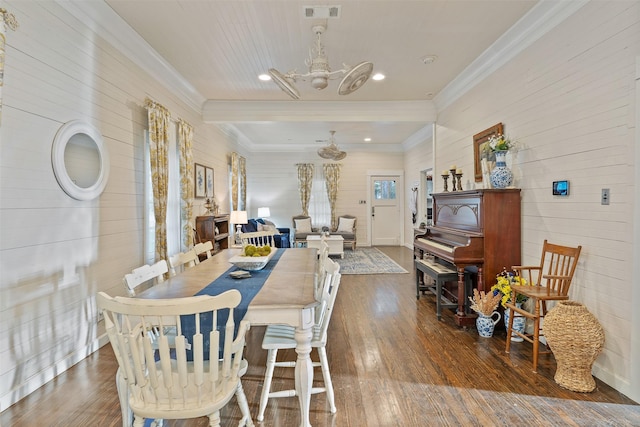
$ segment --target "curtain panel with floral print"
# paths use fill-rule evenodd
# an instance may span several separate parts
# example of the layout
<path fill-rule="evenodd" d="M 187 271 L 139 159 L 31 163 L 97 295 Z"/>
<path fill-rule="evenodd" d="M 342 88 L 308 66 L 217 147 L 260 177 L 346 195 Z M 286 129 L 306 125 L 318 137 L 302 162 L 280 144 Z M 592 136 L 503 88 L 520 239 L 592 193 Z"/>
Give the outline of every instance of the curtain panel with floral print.
<path fill-rule="evenodd" d="M 155 234 L 156 261 L 164 259 L 168 260 L 167 245 L 167 232 L 166 221 L 168 190 L 168 132 L 170 120 L 170 113 L 165 107 L 147 98 L 145 103 L 148 113 L 148 119 L 150 146 L 150 157 L 152 184 L 154 200 Z"/>
<path fill-rule="evenodd" d="M 297 164 L 298 178 L 298 187 L 299 191 L 302 210 L 302 215 L 308 215 L 309 209 L 309 201 L 310 201 L 314 169 L 314 165 L 309 163 L 302 164 Z"/>
<path fill-rule="evenodd" d="M 193 233 L 194 226 L 192 218 L 193 210 L 194 173 L 193 166 L 192 146 L 193 142 L 193 128 L 190 124 L 180 118 L 178 121 L 178 142 L 180 153 L 180 173 L 181 213 L 182 235 L 183 239 L 182 246 L 182 250 L 185 251 L 195 244 Z"/>
<path fill-rule="evenodd" d="M 335 208 L 338 192 L 341 165 L 336 163 L 323 164 L 328 201 L 329 200 L 331 216 L 331 230 L 337 230 L 337 225 Z"/>

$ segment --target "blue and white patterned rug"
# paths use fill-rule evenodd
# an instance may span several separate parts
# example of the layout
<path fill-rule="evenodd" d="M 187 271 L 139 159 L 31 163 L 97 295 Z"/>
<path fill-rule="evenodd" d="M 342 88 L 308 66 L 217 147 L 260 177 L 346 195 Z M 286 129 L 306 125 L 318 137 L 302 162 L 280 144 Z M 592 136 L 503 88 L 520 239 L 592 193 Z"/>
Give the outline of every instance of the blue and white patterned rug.
<path fill-rule="evenodd" d="M 345 249 L 344 254 L 344 259 L 337 257 L 332 257 L 332 259 L 338 262 L 341 266 L 340 271 L 341 274 L 378 274 L 401 273 L 409 273 L 385 254 L 376 248 L 356 248 L 355 251 Z"/>

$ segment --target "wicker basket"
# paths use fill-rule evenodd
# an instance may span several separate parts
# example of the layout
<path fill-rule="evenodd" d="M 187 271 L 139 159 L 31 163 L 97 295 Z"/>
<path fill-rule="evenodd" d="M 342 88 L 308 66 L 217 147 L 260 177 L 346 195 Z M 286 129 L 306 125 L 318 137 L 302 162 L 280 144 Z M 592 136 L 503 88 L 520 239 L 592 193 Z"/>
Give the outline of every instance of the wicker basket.
<path fill-rule="evenodd" d="M 595 389 L 596 384 L 591 373 L 593 363 L 602 350 L 605 338 L 603 329 L 597 319 L 584 305 L 574 301 L 560 301 L 555 307 L 548 312 L 544 319 L 542 329 L 547 342 L 553 353 L 557 363 L 557 368 L 554 378 L 557 384 L 572 391 L 583 392 L 590 392 Z"/>

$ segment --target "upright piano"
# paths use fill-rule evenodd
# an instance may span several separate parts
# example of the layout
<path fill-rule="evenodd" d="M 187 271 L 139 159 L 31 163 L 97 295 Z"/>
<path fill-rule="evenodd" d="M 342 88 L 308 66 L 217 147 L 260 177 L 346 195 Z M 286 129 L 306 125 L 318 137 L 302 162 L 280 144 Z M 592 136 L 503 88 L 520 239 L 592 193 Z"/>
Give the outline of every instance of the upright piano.
<path fill-rule="evenodd" d="M 502 271 L 503 267 L 510 268 L 521 263 L 521 208 L 520 189 L 482 189 L 478 190 L 455 191 L 432 194 L 433 200 L 433 226 L 427 226 L 424 232 L 416 233 L 414 240 L 414 256 L 419 260 L 428 254 L 452 265 L 458 272 L 456 323 L 461 326 L 469 326 L 475 322 L 475 317 L 465 311 L 466 299 L 464 281 L 465 268 L 476 265 L 478 273 L 475 285 L 479 291 L 489 291 L 495 280 L 496 275 Z"/>

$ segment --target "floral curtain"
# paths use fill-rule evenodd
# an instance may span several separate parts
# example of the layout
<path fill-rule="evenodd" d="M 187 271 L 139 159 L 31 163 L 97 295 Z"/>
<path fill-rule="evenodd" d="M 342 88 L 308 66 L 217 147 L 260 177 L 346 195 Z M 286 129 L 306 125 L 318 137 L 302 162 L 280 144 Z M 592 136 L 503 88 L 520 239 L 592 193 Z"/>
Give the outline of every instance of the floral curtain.
<path fill-rule="evenodd" d="M 145 103 L 148 113 L 148 118 L 150 145 L 150 156 L 152 183 L 154 200 L 154 212 L 156 225 L 155 236 L 156 261 L 163 259 L 168 260 L 167 245 L 167 234 L 166 219 L 168 192 L 168 132 L 170 120 L 170 113 L 165 107 L 147 98 Z"/>
<path fill-rule="evenodd" d="M 2 100 L 2 96 L 1 92 L 3 84 L 4 67 L 5 51 L 5 46 L 6 36 L 5 38 L 6 26 L 15 31 L 19 25 L 13 14 L 7 12 L 5 8 L 0 8 L 0 16 L 1 20 L 0 25 L 0 119 L 1 121 Z"/>
<path fill-rule="evenodd" d="M 231 152 L 231 193 L 232 211 L 242 210 L 246 210 L 246 159 L 238 154 L 237 152 Z"/>
<path fill-rule="evenodd" d="M 245 157 L 240 156 L 239 163 L 239 171 L 240 199 L 238 204 L 239 206 L 239 210 L 246 210 L 246 193 L 247 187 L 246 182 L 246 161 Z"/>
<path fill-rule="evenodd" d="M 193 199 L 194 179 L 192 150 L 193 138 L 193 128 L 190 124 L 180 118 L 178 121 L 178 142 L 180 154 L 181 212 L 181 217 L 183 244 L 182 251 L 186 250 L 194 244 L 193 237 L 193 231 L 194 227 L 192 219 L 193 207 Z"/>
<path fill-rule="evenodd" d="M 298 178 L 298 186 L 300 197 L 303 215 L 308 215 L 309 202 L 311 194 L 314 166 L 313 164 L 305 163 L 303 164 L 297 164 Z"/>
<path fill-rule="evenodd" d="M 323 167 L 325 178 L 327 194 L 330 206 L 331 216 L 331 230 L 336 230 L 337 228 L 335 206 L 337 198 L 340 173 L 340 169 L 341 165 L 336 163 L 323 164 Z"/>

